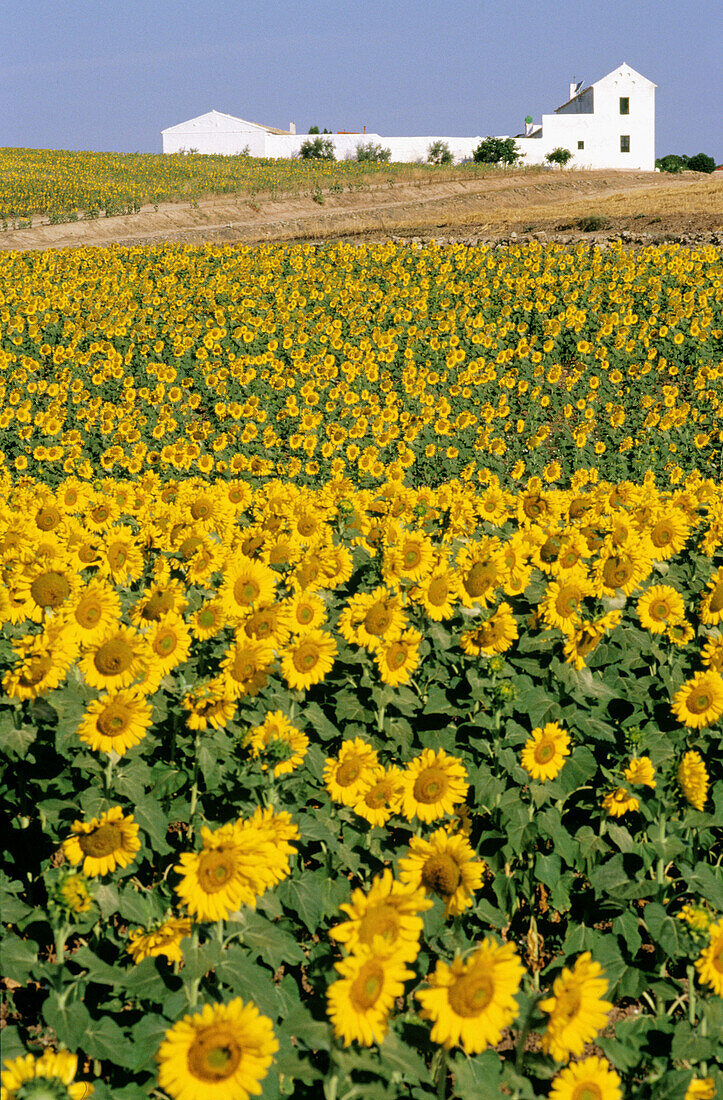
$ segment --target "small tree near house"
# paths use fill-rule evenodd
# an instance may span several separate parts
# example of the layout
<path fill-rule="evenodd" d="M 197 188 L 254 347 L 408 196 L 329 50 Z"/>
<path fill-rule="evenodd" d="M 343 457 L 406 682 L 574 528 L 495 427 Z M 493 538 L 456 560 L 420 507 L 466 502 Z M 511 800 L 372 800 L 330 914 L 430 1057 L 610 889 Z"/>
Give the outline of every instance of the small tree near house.
<path fill-rule="evenodd" d="M 438 165 L 444 165 L 453 163 L 453 157 L 448 145 L 445 141 L 438 139 L 430 144 L 427 151 L 427 163 Z"/>
<path fill-rule="evenodd" d="M 546 154 L 545 159 L 550 165 L 558 165 L 561 169 L 565 167 L 572 157 L 571 151 L 562 147 L 558 147 Z"/>
<path fill-rule="evenodd" d="M 473 153 L 473 160 L 478 163 L 512 166 L 518 163 L 521 158 L 521 153 L 514 138 L 501 138 L 488 136 L 482 140 Z"/>
<path fill-rule="evenodd" d="M 299 156 L 303 159 L 316 159 L 332 161 L 336 159 L 333 142 L 328 138 L 327 139 L 320 136 L 308 139 L 301 144 L 299 151 Z"/>

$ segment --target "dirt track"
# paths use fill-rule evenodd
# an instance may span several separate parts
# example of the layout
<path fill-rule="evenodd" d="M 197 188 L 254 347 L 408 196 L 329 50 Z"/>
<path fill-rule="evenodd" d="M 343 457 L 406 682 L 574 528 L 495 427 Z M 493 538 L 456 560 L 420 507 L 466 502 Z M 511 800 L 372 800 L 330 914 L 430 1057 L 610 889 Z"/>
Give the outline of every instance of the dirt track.
<path fill-rule="evenodd" d="M 594 215 L 604 219 L 603 235 L 624 233 L 662 239 L 689 235 L 706 240 L 723 231 L 723 179 L 691 173 L 674 176 L 637 172 L 498 172 L 481 178 L 440 181 L 404 181 L 342 194 L 324 193 L 322 205 L 307 194 L 266 201 L 240 196 L 211 198 L 195 204 L 165 204 L 130 215 L 7 231 L 0 235 L 0 250 L 25 250 L 112 245 L 144 246 L 172 242 L 191 244 L 236 242 L 250 244 L 274 241 L 404 238 L 413 236 L 496 240 L 510 235 L 584 236 L 577 221 Z"/>

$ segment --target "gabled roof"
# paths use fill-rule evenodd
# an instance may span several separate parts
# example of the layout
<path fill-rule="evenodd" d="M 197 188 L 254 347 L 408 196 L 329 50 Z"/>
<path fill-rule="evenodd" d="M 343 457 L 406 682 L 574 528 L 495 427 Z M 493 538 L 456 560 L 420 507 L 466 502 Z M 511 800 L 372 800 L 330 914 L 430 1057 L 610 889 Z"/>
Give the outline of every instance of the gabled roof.
<path fill-rule="evenodd" d="M 204 124 L 211 129 L 217 129 L 223 125 L 226 130 L 242 132 L 257 131 L 279 135 L 289 134 L 289 131 L 251 122 L 214 109 L 201 115 L 164 129 L 161 133 L 171 133 L 175 131 L 185 132 L 190 129 L 199 128 L 198 124 Z"/>
<path fill-rule="evenodd" d="M 596 86 L 602 84 L 610 78 L 615 76 L 624 69 L 628 71 L 632 75 L 654 87 L 658 87 L 654 83 L 635 70 L 624 61 L 620 66 L 595 82 L 581 87 L 577 93 L 554 110 L 557 112 Z"/>

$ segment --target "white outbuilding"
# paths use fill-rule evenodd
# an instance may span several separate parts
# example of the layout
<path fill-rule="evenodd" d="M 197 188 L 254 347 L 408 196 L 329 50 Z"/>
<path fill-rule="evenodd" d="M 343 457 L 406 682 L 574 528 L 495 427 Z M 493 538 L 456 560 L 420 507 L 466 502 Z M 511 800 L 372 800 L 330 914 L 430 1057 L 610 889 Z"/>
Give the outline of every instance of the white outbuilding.
<path fill-rule="evenodd" d="M 541 124 L 527 117 L 524 132 L 514 136 L 524 165 L 544 164 L 546 155 L 557 148 L 567 149 L 572 155 L 569 165 L 577 168 L 655 170 L 655 84 L 625 63 L 591 85 L 578 80 L 570 83 L 568 99 L 550 114 L 543 114 Z M 245 152 L 252 157 L 285 158 L 298 156 L 301 145 L 310 135 L 297 134 L 293 123 L 285 130 L 250 122 L 214 110 L 161 131 L 164 154 L 192 150 L 200 153 L 233 155 Z M 337 160 L 354 159 L 359 144 L 372 142 L 389 149 L 393 162 L 420 162 L 426 160 L 430 145 L 437 141 L 445 141 L 455 161 L 470 159 L 481 140 L 480 135 L 466 137 L 441 135 L 384 137 L 374 133 L 344 133 L 322 135 L 332 143 Z"/>

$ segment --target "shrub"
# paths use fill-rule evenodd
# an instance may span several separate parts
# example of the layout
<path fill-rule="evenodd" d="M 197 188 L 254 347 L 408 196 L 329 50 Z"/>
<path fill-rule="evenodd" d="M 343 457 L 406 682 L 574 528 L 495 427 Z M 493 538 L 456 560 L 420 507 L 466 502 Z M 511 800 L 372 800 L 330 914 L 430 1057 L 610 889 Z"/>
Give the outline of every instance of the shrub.
<path fill-rule="evenodd" d="M 478 163 L 495 164 L 503 164 L 509 166 L 515 165 L 521 158 L 521 153 L 514 138 L 501 138 L 488 136 L 482 140 L 473 153 L 473 160 Z"/>
<path fill-rule="evenodd" d="M 314 159 L 334 161 L 336 158 L 333 143 L 329 138 L 323 138 L 319 136 L 303 142 L 298 153 L 302 159 Z"/>
<path fill-rule="evenodd" d="M 548 163 L 558 165 L 562 170 L 572 157 L 571 151 L 562 147 L 558 147 L 546 154 L 545 159 Z"/>
<path fill-rule="evenodd" d="M 577 227 L 584 232 L 594 232 L 608 228 L 610 224 L 609 220 L 602 216 L 597 214 L 580 217 L 577 222 Z"/>
<path fill-rule="evenodd" d="M 427 152 L 427 163 L 439 165 L 444 165 L 453 163 L 453 157 L 448 145 L 446 142 L 440 139 L 433 142 L 429 145 Z"/>
<path fill-rule="evenodd" d="M 716 163 L 714 158 L 701 152 L 688 159 L 687 168 L 691 170 L 710 174 L 716 169 Z"/>
<path fill-rule="evenodd" d="M 685 155 L 668 154 L 663 157 L 656 160 L 655 165 L 662 171 L 673 173 L 678 173 L 687 167 L 688 159 Z"/>
<path fill-rule="evenodd" d="M 369 141 L 370 142 L 357 144 L 356 153 L 356 162 L 388 163 L 391 157 L 391 149 L 384 147 L 380 144 Z"/>

